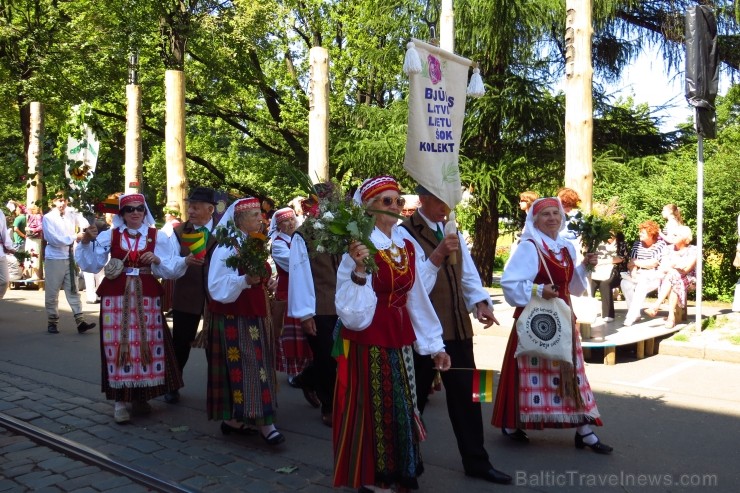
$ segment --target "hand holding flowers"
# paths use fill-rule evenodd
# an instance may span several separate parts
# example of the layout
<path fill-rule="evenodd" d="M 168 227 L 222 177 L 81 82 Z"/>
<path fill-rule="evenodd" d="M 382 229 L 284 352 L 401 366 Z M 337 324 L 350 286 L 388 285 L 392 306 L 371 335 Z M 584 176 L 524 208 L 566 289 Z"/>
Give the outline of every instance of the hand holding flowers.
<path fill-rule="evenodd" d="M 267 262 L 269 251 L 267 248 L 267 237 L 260 233 L 252 233 L 246 234 L 236 227 L 233 221 L 228 221 L 226 227 L 220 227 L 215 230 L 214 234 L 216 241 L 219 246 L 228 246 L 233 247 L 236 251 L 234 254 L 227 258 L 225 262 L 226 266 L 237 270 L 252 277 L 257 277 L 264 278 L 269 276 L 269 268 Z"/>

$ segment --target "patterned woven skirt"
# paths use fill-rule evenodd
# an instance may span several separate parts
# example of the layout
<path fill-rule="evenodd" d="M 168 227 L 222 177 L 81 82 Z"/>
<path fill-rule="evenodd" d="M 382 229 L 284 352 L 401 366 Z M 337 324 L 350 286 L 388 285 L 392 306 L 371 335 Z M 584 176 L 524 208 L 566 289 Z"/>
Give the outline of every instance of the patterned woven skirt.
<path fill-rule="evenodd" d="M 504 357 L 493 411 L 492 424 L 496 427 L 531 429 L 558 428 L 571 428 L 586 424 L 598 425 L 602 424 L 593 394 L 586 376 L 579 334 L 575 332 L 575 380 L 583 405 L 579 408 L 572 397 L 563 397 L 560 392 L 561 384 L 561 362 L 534 357 L 521 356 L 514 358 L 518 340 L 515 321 L 514 328 L 511 332 Z"/>
<path fill-rule="evenodd" d="M 277 409 L 277 391 L 275 367 L 275 352 L 274 341 L 271 331 L 262 317 L 253 317 L 228 316 L 221 314 L 211 314 L 206 352 L 208 365 L 207 400 L 208 418 L 212 420 L 225 420 L 234 419 L 250 424 L 265 425 L 274 423 Z"/>
<path fill-rule="evenodd" d="M 150 351 L 152 362 L 148 365 L 142 365 L 140 357 L 140 343 L 143 337 L 137 321 L 135 296 L 132 292 L 130 302 L 129 327 L 130 363 L 126 365 L 119 364 L 119 351 L 122 333 L 121 326 L 124 302 L 123 296 L 103 296 L 101 300 L 100 319 L 100 342 L 102 367 L 102 390 L 109 400 L 128 402 L 148 400 L 174 391 L 184 386 L 176 360 L 170 331 L 165 327 L 159 297 L 143 296 L 141 306 L 145 322 L 145 335 Z"/>
<path fill-rule="evenodd" d="M 350 341 L 345 356 L 341 355 L 337 371 L 333 428 L 334 462 L 334 487 L 345 486 L 355 488 L 365 485 L 396 485 L 418 490 L 417 477 L 424 471 L 419 448 L 419 432 L 415 422 L 415 409 L 406 365 L 403 360 L 403 350 L 361 345 Z"/>
<path fill-rule="evenodd" d="M 290 375 L 296 375 L 300 373 L 310 364 L 313 359 L 313 354 L 305 334 L 301 326 L 299 319 L 290 317 L 286 314 L 284 318 L 282 333 L 279 338 L 278 344 L 277 371 L 284 372 Z"/>

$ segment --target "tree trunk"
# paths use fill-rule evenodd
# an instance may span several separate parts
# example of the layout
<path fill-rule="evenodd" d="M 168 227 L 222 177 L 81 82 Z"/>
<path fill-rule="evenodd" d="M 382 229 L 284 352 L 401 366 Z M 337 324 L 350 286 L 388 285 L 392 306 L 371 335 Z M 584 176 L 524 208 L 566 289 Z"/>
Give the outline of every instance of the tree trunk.
<path fill-rule="evenodd" d="M 309 147 L 308 172 L 310 179 L 314 182 L 326 182 L 329 178 L 328 143 L 328 125 L 329 109 L 328 94 L 329 90 L 328 65 L 328 51 L 321 47 L 312 47 L 310 51 L 310 80 L 309 123 Z"/>
<path fill-rule="evenodd" d="M 487 206 L 483 208 L 481 215 L 476 219 L 475 224 L 474 244 L 471 253 L 474 259 L 482 282 L 484 286 L 490 286 L 492 282 L 495 256 L 497 240 L 499 235 L 498 226 L 499 219 L 498 200 L 498 193 L 492 190 Z"/>
<path fill-rule="evenodd" d="M 591 0 L 567 0 L 566 5 L 567 12 L 565 41 L 566 45 L 566 70 L 565 91 L 566 101 L 565 124 L 565 185 L 579 193 L 581 200 L 581 210 L 590 211 L 592 203 L 593 172 L 592 167 L 593 116 L 592 101 L 592 83 L 593 71 L 591 61 Z"/>
<path fill-rule="evenodd" d="M 188 185 L 185 173 L 185 85 L 184 72 L 180 70 L 167 70 L 165 74 L 166 104 L 166 119 L 165 134 L 166 156 L 167 190 L 167 201 L 176 201 L 180 206 L 183 221 L 187 219 L 187 208 L 184 200 L 186 190 Z"/>
<path fill-rule="evenodd" d="M 126 86 L 127 102 L 126 135 L 125 164 L 125 192 L 128 193 L 141 190 L 142 182 L 142 163 L 143 159 L 142 155 L 141 134 L 141 92 L 140 87 L 136 84 L 129 84 Z"/>
<path fill-rule="evenodd" d="M 41 162 L 43 151 L 44 117 L 44 106 L 39 102 L 31 102 L 28 108 L 29 114 L 29 125 L 27 130 L 29 137 L 29 141 L 27 149 L 28 177 L 28 184 L 26 202 L 28 207 L 36 203 L 43 197 L 42 180 L 42 171 Z M 35 181 L 35 185 L 30 184 Z"/>

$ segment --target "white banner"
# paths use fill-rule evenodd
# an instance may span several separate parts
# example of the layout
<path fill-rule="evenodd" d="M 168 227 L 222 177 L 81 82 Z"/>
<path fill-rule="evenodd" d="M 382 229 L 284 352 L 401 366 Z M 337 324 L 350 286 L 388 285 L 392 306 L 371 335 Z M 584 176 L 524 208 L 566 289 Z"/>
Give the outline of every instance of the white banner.
<path fill-rule="evenodd" d="M 94 133 L 89 127 L 85 126 L 83 139 L 79 141 L 70 136 L 68 138 L 68 147 L 67 156 L 70 161 L 81 162 L 77 167 L 68 164 L 66 171 L 66 175 L 69 181 L 71 188 L 85 190 L 96 169 L 99 147 L 99 142 Z"/>
<path fill-rule="evenodd" d="M 407 141 L 404 167 L 411 177 L 452 208 L 461 200 L 462 196 L 458 162 L 459 144 L 461 138 L 465 109 L 468 69 L 471 65 L 471 61 L 424 42 L 412 39 L 421 61 L 421 73 L 410 75 L 410 85 Z"/>

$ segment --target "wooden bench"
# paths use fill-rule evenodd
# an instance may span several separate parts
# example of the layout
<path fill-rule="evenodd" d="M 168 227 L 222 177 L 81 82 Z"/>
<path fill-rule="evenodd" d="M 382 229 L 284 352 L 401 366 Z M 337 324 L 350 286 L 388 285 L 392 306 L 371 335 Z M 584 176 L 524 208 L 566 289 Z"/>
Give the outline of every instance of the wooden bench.
<path fill-rule="evenodd" d="M 591 338 L 582 339 L 581 344 L 584 351 L 584 357 L 589 357 L 591 348 L 604 348 L 604 365 L 616 365 L 616 347 L 625 345 L 636 344 L 636 357 L 641 360 L 646 356 L 651 356 L 655 354 L 655 338 L 672 334 L 683 328 L 683 324 L 677 323 L 673 328 L 666 328 L 663 319 L 660 317 L 636 324 L 629 327 L 622 326 L 620 322 L 615 321 L 591 328 Z"/>
<path fill-rule="evenodd" d="M 44 289 L 44 279 L 20 279 L 9 281 L 11 289 L 18 289 L 22 288 L 33 289 Z"/>

